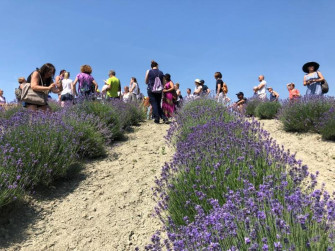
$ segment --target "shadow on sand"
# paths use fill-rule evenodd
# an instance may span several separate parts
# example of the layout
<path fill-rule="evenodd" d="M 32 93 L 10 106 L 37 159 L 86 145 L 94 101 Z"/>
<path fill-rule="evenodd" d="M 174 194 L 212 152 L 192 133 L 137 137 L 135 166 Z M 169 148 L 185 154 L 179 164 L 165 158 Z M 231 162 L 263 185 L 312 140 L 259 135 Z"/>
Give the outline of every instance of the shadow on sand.
<path fill-rule="evenodd" d="M 27 195 L 27 199 L 16 201 L 0 209 L 0 248 L 5 250 L 12 246 L 20 247 L 20 243 L 24 242 L 28 237 L 34 234 L 38 234 L 41 229 L 27 229 L 38 220 L 43 220 L 47 212 L 44 212 L 44 207 L 39 206 L 39 203 L 49 204 L 56 199 L 60 200 L 66 197 L 76 189 L 82 181 L 86 179 L 86 175 L 82 172 L 83 166 L 82 164 L 78 164 L 71 167 L 66 177 L 54 181 L 51 187 L 41 186 L 37 186 L 34 190 L 34 196 Z"/>

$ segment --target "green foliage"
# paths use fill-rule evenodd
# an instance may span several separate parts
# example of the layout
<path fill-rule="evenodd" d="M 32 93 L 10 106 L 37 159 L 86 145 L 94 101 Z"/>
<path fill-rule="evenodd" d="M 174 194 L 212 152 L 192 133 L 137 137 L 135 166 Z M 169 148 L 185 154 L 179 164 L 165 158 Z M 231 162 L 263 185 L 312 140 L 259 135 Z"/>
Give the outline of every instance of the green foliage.
<path fill-rule="evenodd" d="M 256 107 L 263 102 L 263 101 L 257 98 L 252 98 L 248 100 L 245 106 L 245 115 L 250 116 L 256 116 Z"/>
<path fill-rule="evenodd" d="M 255 110 L 255 114 L 258 118 L 263 119 L 271 119 L 275 118 L 281 106 L 279 102 L 263 102 L 259 104 L 258 105 Z"/>
<path fill-rule="evenodd" d="M 331 108 L 330 109 L 330 110 L 323 115 L 320 122 L 318 126 L 319 131 L 323 138 L 323 139 L 335 141 L 335 106 Z"/>

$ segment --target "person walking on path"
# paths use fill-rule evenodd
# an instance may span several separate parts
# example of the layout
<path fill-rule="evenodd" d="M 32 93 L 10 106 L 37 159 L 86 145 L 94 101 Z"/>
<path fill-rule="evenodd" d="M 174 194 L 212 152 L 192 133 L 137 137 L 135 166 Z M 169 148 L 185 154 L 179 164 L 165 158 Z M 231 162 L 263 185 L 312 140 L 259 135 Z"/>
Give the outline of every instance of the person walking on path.
<path fill-rule="evenodd" d="M 91 66 L 87 65 L 82 65 L 80 69 L 81 73 L 78 74 L 75 79 L 72 85 L 72 90 L 74 95 L 83 97 L 87 97 L 93 94 L 98 89 L 98 85 L 92 76 L 91 77 L 92 70 Z M 77 82 L 79 83 L 78 89 L 77 93 L 76 86 Z"/>
<path fill-rule="evenodd" d="M 304 64 L 302 68 L 302 69 L 306 74 L 304 77 L 303 82 L 303 86 L 307 86 L 306 95 L 323 95 L 321 86 L 321 82 L 324 81 L 324 77 L 320 71 L 318 71 L 319 67 L 319 64 L 315 62 L 309 62 L 305 64 Z"/>
<path fill-rule="evenodd" d="M 272 87 L 268 87 L 267 90 L 268 90 L 270 95 L 269 98 L 270 102 L 278 101 L 279 97 L 279 94 L 275 91 L 274 91 Z"/>
<path fill-rule="evenodd" d="M 121 84 L 120 80 L 116 77 L 116 74 L 114 70 L 110 70 L 109 73 L 109 77 L 105 83 L 109 86 L 106 93 L 106 98 L 110 100 L 115 99 L 120 99 L 121 93 Z"/>
<path fill-rule="evenodd" d="M 220 94 L 220 92 L 221 94 L 223 90 L 222 88 L 224 83 L 222 79 L 222 75 L 221 72 L 215 72 L 214 77 L 216 80 L 216 99 L 218 99 Z"/>
<path fill-rule="evenodd" d="M 163 72 L 159 70 L 158 65 L 158 63 L 154 61 L 151 61 L 151 69 L 146 71 L 145 82 L 147 85 L 147 90 L 149 98 L 150 103 L 152 107 L 153 111 L 154 123 L 159 123 L 161 118 L 165 122 L 167 122 L 167 119 L 163 112 L 161 105 L 162 96 L 162 92 L 153 92 L 154 82 L 155 84 L 155 79 L 157 76 L 163 85 L 164 85 L 165 81 Z"/>
<path fill-rule="evenodd" d="M 255 91 L 257 91 L 258 98 L 262 100 L 265 100 L 266 98 L 266 83 L 264 75 L 261 75 L 258 77 L 259 83 L 260 81 L 259 85 L 256 86 Z"/>
<path fill-rule="evenodd" d="M 169 73 L 165 74 L 165 80 L 166 82 L 164 86 L 163 93 L 163 100 L 162 107 L 164 114 L 167 118 L 171 118 L 173 116 L 175 108 L 173 93 L 174 91 L 175 93 L 175 87 L 170 75 Z"/>
<path fill-rule="evenodd" d="M 129 89 L 129 91 L 131 94 L 131 101 L 137 101 L 138 97 L 140 93 L 139 91 L 139 87 L 137 81 L 138 80 L 134 77 L 131 77 Z"/>
<path fill-rule="evenodd" d="M 60 97 L 61 103 L 61 107 L 64 107 L 65 105 L 65 103 L 70 103 L 73 101 L 72 84 L 73 81 L 70 78 L 69 80 L 70 74 L 69 72 L 65 72 L 61 81 L 63 91 L 61 92 Z"/>
<path fill-rule="evenodd" d="M 288 83 L 287 86 L 287 88 L 289 92 L 289 99 L 292 101 L 297 99 L 301 97 L 299 90 L 295 89 L 295 84 L 293 83 Z"/>

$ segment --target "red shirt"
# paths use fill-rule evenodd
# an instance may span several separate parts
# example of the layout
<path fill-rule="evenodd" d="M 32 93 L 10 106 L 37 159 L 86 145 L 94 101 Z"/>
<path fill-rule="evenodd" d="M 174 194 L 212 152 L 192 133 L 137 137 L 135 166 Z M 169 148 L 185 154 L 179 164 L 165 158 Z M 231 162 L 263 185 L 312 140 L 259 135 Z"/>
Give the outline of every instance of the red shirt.
<path fill-rule="evenodd" d="M 294 90 L 289 90 L 289 99 L 291 100 L 299 97 L 300 96 L 300 92 L 296 89 L 292 89 Z"/>

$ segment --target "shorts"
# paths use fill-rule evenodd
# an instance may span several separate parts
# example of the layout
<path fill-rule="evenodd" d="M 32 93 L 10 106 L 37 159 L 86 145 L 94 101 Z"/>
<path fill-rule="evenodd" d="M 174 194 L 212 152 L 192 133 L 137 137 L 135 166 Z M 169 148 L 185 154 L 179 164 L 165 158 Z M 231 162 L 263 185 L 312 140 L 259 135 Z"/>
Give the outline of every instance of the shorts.
<path fill-rule="evenodd" d="M 73 96 L 69 93 L 65 93 L 67 94 L 61 95 L 61 101 L 73 101 Z"/>

